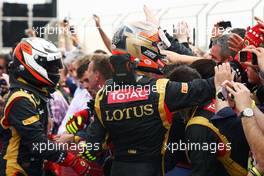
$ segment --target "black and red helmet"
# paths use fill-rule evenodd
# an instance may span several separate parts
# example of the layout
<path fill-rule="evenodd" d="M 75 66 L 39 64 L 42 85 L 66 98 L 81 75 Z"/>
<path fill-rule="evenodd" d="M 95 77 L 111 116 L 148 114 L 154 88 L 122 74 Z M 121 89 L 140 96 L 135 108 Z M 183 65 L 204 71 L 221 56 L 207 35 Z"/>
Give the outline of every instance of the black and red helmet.
<path fill-rule="evenodd" d="M 165 49 L 170 46 L 170 43 L 161 29 L 154 25 L 149 23 L 143 22 L 132 22 L 134 23 L 125 24 L 118 28 L 118 29 L 114 34 L 112 41 L 112 54 L 127 54 L 127 53 L 131 55 L 131 61 L 134 62 L 137 58 L 139 62 L 136 69 L 146 72 L 150 72 L 159 74 L 163 74 L 164 62 L 163 63 L 164 56 L 160 54 L 160 48 Z"/>
<path fill-rule="evenodd" d="M 24 79 L 28 84 L 31 84 L 40 88 L 48 88 L 50 90 L 55 88 L 60 78 L 59 71 L 62 67 L 62 56 L 56 46 L 49 42 L 41 38 L 34 37 L 32 38 L 23 38 L 20 43 L 16 47 L 13 54 L 14 59 L 12 68 L 15 75 L 15 77 L 20 77 Z"/>

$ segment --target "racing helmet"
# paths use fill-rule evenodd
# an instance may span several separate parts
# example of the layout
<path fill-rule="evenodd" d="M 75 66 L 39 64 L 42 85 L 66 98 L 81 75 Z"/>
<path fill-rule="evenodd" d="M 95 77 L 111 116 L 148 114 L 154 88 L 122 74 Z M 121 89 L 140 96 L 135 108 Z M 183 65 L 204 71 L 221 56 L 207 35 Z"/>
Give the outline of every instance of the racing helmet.
<path fill-rule="evenodd" d="M 20 77 L 25 80 L 28 84 L 32 85 L 41 89 L 46 88 L 50 93 L 55 91 L 55 88 L 60 78 L 59 69 L 63 68 L 62 61 L 62 55 L 59 51 L 56 46 L 49 42 L 41 38 L 33 37 L 31 38 L 25 38 L 20 41 L 16 47 L 13 54 L 13 62 L 11 66 L 11 70 L 16 78 Z"/>
<path fill-rule="evenodd" d="M 134 23 L 124 24 L 120 27 L 118 29 L 114 34 L 112 41 L 112 54 L 130 54 L 130 59 L 132 63 L 137 62 L 137 70 L 159 74 L 163 74 L 163 70 L 165 65 L 163 61 L 165 58 L 165 56 L 160 54 L 160 49 L 165 49 L 171 46 L 169 41 L 162 30 L 156 26 L 150 23 L 142 22 L 132 22 Z"/>

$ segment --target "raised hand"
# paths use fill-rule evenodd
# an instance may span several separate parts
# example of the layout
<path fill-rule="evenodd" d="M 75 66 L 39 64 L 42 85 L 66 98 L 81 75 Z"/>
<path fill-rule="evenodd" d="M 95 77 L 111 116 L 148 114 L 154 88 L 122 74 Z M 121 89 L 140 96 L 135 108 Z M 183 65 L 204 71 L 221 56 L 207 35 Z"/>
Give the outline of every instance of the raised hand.
<path fill-rule="evenodd" d="M 159 26 L 160 26 L 159 20 L 158 20 L 153 12 L 145 5 L 144 5 L 143 9 L 145 14 L 146 20 L 146 22 L 148 22 L 154 25 Z"/>
<path fill-rule="evenodd" d="M 218 90 L 221 88 L 222 82 L 223 84 L 226 80 L 228 81 L 232 81 L 233 77 L 233 75 L 231 71 L 231 68 L 229 63 L 224 63 L 215 67 L 215 77 L 214 79 L 216 90 Z"/>
<path fill-rule="evenodd" d="M 238 52 L 243 49 L 244 45 L 244 41 L 243 38 L 241 38 L 238 34 L 232 33 L 231 32 L 229 39 L 228 38 L 229 49 L 237 53 Z"/>
<path fill-rule="evenodd" d="M 180 43 L 187 42 L 188 42 L 189 34 L 190 30 L 189 32 L 189 27 L 187 23 L 188 22 L 182 21 L 180 22 L 178 22 L 177 26 L 176 24 L 176 29 L 174 34 L 176 38 L 177 38 Z"/>
<path fill-rule="evenodd" d="M 93 18 L 94 20 L 97 28 L 100 28 L 101 26 L 100 17 L 95 14 L 94 13 Z"/>
<path fill-rule="evenodd" d="M 90 114 L 88 110 L 86 109 L 81 111 L 80 111 L 69 117 L 69 119 L 66 124 L 66 128 L 67 132 L 71 134 L 75 134 L 80 130 L 84 128 L 84 127 L 87 123 L 90 116 Z"/>

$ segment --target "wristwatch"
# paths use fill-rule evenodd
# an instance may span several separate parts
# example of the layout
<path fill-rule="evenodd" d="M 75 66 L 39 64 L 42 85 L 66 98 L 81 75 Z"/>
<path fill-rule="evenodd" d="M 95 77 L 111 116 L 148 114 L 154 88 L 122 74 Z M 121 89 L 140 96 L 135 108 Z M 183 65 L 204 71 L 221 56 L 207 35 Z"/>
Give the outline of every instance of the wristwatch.
<path fill-rule="evenodd" d="M 243 118 L 243 117 L 250 118 L 254 116 L 254 112 L 252 108 L 246 108 L 240 113 L 240 117 Z"/>

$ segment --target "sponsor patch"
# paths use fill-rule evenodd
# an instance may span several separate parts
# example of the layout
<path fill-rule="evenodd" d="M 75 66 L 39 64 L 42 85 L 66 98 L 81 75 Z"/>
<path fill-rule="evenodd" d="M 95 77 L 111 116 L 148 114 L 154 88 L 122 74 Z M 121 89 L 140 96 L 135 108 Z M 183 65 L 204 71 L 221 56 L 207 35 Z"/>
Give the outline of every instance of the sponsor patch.
<path fill-rule="evenodd" d="M 188 93 L 188 83 L 182 83 L 181 88 L 181 93 L 185 94 Z"/>
<path fill-rule="evenodd" d="M 149 50 L 146 50 L 142 53 L 145 55 L 153 59 L 156 58 L 157 55 Z"/>
<path fill-rule="evenodd" d="M 216 111 L 215 106 L 216 100 L 214 99 L 211 103 L 203 108 L 205 110 L 215 113 Z"/>
<path fill-rule="evenodd" d="M 129 149 L 128 152 L 130 154 L 137 154 L 137 150 L 133 149 Z"/>
<path fill-rule="evenodd" d="M 26 126 L 27 125 L 33 124 L 35 122 L 39 121 L 39 116 L 37 115 L 35 116 L 33 116 L 26 119 L 22 121 L 22 124 Z"/>
<path fill-rule="evenodd" d="M 136 101 L 147 100 L 149 96 L 149 92 L 148 89 L 136 89 L 131 88 L 127 89 L 124 89 L 120 90 L 112 91 L 108 93 L 108 99 L 107 97 L 108 104 L 119 103 L 123 103 Z"/>

